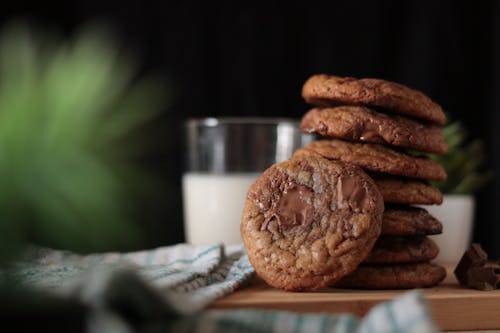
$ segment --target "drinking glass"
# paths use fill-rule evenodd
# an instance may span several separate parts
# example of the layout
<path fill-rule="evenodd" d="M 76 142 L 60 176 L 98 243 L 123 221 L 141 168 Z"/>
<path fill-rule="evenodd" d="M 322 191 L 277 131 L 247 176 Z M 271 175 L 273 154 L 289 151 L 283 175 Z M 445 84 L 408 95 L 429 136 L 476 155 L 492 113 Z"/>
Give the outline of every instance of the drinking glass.
<path fill-rule="evenodd" d="M 274 118 L 204 118 L 204 119 L 188 119 L 185 124 L 186 164 L 182 179 L 183 195 L 184 225 L 187 242 L 193 244 L 221 242 L 227 245 L 241 243 L 240 222 L 247 191 L 260 173 L 273 164 L 290 158 L 295 150 L 314 140 L 313 135 L 302 133 L 300 129 L 300 121 L 296 119 Z"/>

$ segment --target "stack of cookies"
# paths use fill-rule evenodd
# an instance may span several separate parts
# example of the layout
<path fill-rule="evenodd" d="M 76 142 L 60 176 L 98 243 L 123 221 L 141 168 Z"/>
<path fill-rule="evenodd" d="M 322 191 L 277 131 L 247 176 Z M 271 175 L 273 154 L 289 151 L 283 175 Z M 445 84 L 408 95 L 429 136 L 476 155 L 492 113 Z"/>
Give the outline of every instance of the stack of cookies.
<path fill-rule="evenodd" d="M 373 289 L 384 289 L 426 287 L 438 284 L 446 275 L 444 268 L 428 263 L 438 255 L 439 247 L 427 236 L 442 233 L 442 225 L 424 209 L 410 205 L 442 204 L 442 195 L 438 189 L 429 184 L 428 180 L 445 181 L 447 174 L 441 165 L 425 156 L 419 156 L 419 152 L 441 154 L 446 152 L 448 148 L 440 128 L 446 121 L 442 108 L 422 93 L 399 84 L 377 79 L 363 79 L 345 78 L 323 75 L 314 75 L 304 84 L 302 92 L 304 99 L 315 107 L 303 116 L 301 127 L 303 131 L 325 137 L 295 152 L 295 156 L 305 156 L 318 155 L 332 161 L 339 161 L 358 166 L 371 176 L 383 197 L 385 208 L 382 218 L 381 234 L 374 246 L 358 268 L 337 282 L 336 286 Z"/>
<path fill-rule="evenodd" d="M 376 79 L 341 78 L 323 75 L 317 75 L 310 78 L 303 87 L 303 98 L 316 107 L 303 116 L 302 127 L 304 131 L 326 137 L 296 151 L 292 158 L 272 166 L 259 176 L 249 189 L 241 220 L 241 233 L 248 257 L 258 275 L 273 287 L 296 291 L 317 289 L 332 286 L 377 289 L 427 287 L 437 284 L 444 279 L 446 272 L 442 267 L 430 263 L 440 250 L 428 236 L 442 232 L 442 225 L 425 210 L 411 205 L 441 204 L 443 195 L 427 181 L 445 181 L 446 173 L 442 166 L 427 157 L 418 156 L 417 152 L 445 153 L 447 149 L 440 127 L 446 120 L 442 109 L 423 94 L 399 84 Z"/>

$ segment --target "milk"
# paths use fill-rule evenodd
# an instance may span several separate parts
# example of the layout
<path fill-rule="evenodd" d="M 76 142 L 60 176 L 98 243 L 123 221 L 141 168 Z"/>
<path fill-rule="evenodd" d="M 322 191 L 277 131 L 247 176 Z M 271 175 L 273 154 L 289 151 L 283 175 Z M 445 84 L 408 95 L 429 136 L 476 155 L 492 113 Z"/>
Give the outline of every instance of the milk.
<path fill-rule="evenodd" d="M 240 225 L 242 212 L 248 189 L 258 176 L 258 173 L 231 173 L 222 175 L 203 173 L 185 173 L 182 178 L 184 207 L 184 223 L 187 242 L 194 244 L 222 242 L 226 244 L 237 244 L 242 242 L 240 234 Z"/>

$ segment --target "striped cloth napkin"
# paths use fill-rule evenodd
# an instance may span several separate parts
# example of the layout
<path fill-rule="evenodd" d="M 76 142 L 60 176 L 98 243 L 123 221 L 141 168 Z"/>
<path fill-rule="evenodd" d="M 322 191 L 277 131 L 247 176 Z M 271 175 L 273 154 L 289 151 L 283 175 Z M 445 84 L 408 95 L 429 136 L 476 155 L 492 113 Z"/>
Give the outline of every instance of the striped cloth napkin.
<path fill-rule="evenodd" d="M 414 291 L 372 309 L 362 320 L 347 314 L 299 314 L 281 311 L 268 311 L 251 309 L 239 310 L 208 310 L 204 309 L 214 300 L 230 293 L 249 281 L 254 272 L 242 246 L 204 245 L 195 246 L 186 244 L 179 245 L 129 253 L 111 253 L 82 256 L 68 252 L 41 248 L 31 248 L 24 261 L 18 263 L 15 272 L 17 280 L 24 285 L 53 291 L 64 296 L 77 297 L 90 308 L 86 332 L 134 332 L 138 331 L 157 332 L 353 332 L 437 332 L 420 291 Z"/>

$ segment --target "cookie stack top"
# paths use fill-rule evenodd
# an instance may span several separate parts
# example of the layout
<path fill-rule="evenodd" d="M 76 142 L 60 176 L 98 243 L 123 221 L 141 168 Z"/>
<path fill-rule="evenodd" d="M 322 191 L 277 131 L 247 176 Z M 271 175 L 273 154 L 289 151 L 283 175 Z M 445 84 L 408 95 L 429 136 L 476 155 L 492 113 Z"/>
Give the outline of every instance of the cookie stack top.
<path fill-rule="evenodd" d="M 335 76 L 330 76 L 323 74 L 319 74 L 309 78 L 303 86 L 302 95 L 307 102 L 311 104 L 320 106 L 351 105 L 362 105 L 380 108 L 389 112 L 405 115 L 411 117 L 417 118 L 443 126 L 446 122 L 446 117 L 441 107 L 421 92 L 409 88 L 403 85 L 393 82 L 377 79 L 358 79 L 350 77 L 343 78 Z"/>

